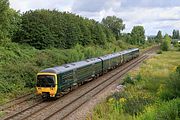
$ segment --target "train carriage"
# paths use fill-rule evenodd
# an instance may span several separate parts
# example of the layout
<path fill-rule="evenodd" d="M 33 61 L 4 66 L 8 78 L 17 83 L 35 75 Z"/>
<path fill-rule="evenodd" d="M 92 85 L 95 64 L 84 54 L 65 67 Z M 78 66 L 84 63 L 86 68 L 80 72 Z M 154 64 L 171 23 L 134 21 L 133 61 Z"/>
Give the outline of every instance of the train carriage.
<path fill-rule="evenodd" d="M 42 95 L 42 97 L 54 97 L 58 96 L 64 92 L 64 91 L 68 90 L 72 87 L 84 83 L 84 82 L 102 74 L 107 72 L 109 70 L 113 69 L 118 66 L 126 62 L 127 62 L 136 57 L 139 56 L 139 50 L 140 49 L 136 48 L 135 49 L 131 49 L 125 50 L 121 52 L 110 54 L 97 58 L 93 58 L 85 60 L 64 65 L 46 69 L 41 71 L 37 74 L 37 83 L 36 87 L 37 93 L 38 94 Z"/>
<path fill-rule="evenodd" d="M 122 55 L 119 53 L 113 53 L 115 54 L 111 54 L 111 61 L 110 59 L 111 68 L 113 68 L 119 66 L 122 62 Z"/>
<path fill-rule="evenodd" d="M 139 49 L 137 48 L 133 48 L 135 49 L 131 49 L 125 50 L 121 52 L 120 52 L 123 56 L 123 63 L 125 63 L 133 59 L 134 58 L 138 57 L 139 55 Z"/>
<path fill-rule="evenodd" d="M 133 57 L 135 58 L 139 56 L 139 49 L 138 48 L 134 48 L 133 51 Z"/>
<path fill-rule="evenodd" d="M 98 57 L 102 60 L 103 68 L 103 73 L 107 72 L 107 71 L 116 67 L 122 63 L 122 55 L 119 53 L 113 53 L 115 54 L 110 54 L 100 57 Z"/>
<path fill-rule="evenodd" d="M 37 88 L 38 94 L 42 94 L 43 97 L 53 97 L 61 94 L 61 93 L 75 85 L 79 84 L 93 77 L 102 73 L 102 63 L 101 59 L 95 58 L 91 58 L 93 59 L 88 59 L 84 61 L 76 62 L 60 66 L 46 69 L 41 71 L 42 72 L 38 73 L 37 80 Z M 42 84 L 42 80 L 45 85 L 43 86 L 39 84 Z M 48 76 L 51 75 L 51 78 Z M 50 87 L 51 89 L 48 88 Z M 43 75 L 43 79 L 42 77 Z M 40 78 L 41 76 L 41 80 Z"/>

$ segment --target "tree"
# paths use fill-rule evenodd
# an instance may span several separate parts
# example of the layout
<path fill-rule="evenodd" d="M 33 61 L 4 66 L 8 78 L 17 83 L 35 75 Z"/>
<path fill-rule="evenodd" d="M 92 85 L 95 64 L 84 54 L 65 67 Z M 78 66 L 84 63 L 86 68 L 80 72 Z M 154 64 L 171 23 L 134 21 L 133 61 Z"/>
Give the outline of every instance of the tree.
<path fill-rule="evenodd" d="M 135 45 L 139 44 L 138 45 L 146 43 L 145 42 L 145 31 L 143 26 L 134 26 L 131 32 L 131 43 L 133 44 L 137 44 Z"/>
<path fill-rule="evenodd" d="M 179 39 L 180 37 L 179 30 L 175 30 L 174 28 L 172 38 L 175 39 Z"/>
<path fill-rule="evenodd" d="M 170 49 L 171 43 L 171 39 L 168 34 L 166 34 L 161 45 L 161 49 L 164 51 L 168 51 Z"/>
<path fill-rule="evenodd" d="M 51 47 L 61 48 L 68 49 L 72 48 L 77 44 L 79 44 L 85 46 L 91 44 L 97 44 L 102 45 L 106 43 L 106 41 L 110 41 L 114 39 L 114 36 L 110 29 L 106 27 L 100 23 L 93 20 L 90 20 L 71 13 L 61 12 L 60 12 L 56 10 L 47 10 L 41 9 L 43 10 L 28 11 L 22 15 L 22 21 L 21 28 L 14 37 L 13 41 L 16 42 L 24 44 L 24 43 L 33 46 L 38 49 L 45 49 Z"/>
<path fill-rule="evenodd" d="M 119 18 L 118 18 L 115 16 L 108 16 L 105 18 L 103 18 L 101 23 L 105 26 L 112 30 L 112 31 L 116 37 L 117 40 L 121 34 L 121 31 L 125 29 L 125 24 L 123 24 L 123 20 Z"/>
<path fill-rule="evenodd" d="M 9 1 L 7 0 L 1 0 L 0 3 L 0 41 L 1 41 L 7 38 L 11 39 L 18 30 L 19 32 L 21 21 L 21 17 L 19 12 L 17 12 L 9 7 Z"/>
<path fill-rule="evenodd" d="M 122 40 L 127 43 L 133 44 L 131 37 L 131 33 L 123 33 L 121 37 Z"/>
<path fill-rule="evenodd" d="M 4 39 L 7 35 L 8 33 L 8 29 L 7 31 L 6 27 L 8 21 L 7 14 L 6 14 L 9 8 L 9 1 L 7 0 L 1 0 L 0 3 L 0 39 Z"/>
<path fill-rule="evenodd" d="M 103 30 L 101 25 L 97 23 L 96 23 L 93 28 L 92 31 L 93 29 L 92 33 L 92 37 L 94 44 L 103 45 L 105 44 L 106 40 L 106 36 Z"/>
<path fill-rule="evenodd" d="M 163 39 L 162 34 L 163 33 L 159 30 L 155 38 L 156 38 L 156 42 L 159 42 L 157 43 L 162 42 L 162 37 Z"/>

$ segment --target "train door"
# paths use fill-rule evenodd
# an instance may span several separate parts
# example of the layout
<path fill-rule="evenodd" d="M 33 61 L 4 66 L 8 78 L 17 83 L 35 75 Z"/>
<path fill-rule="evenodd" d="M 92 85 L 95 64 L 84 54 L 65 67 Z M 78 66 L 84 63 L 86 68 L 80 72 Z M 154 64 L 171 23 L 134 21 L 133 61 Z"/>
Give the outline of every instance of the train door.
<path fill-rule="evenodd" d="M 78 69 L 73 69 L 73 85 L 77 85 L 77 81 L 76 70 Z"/>

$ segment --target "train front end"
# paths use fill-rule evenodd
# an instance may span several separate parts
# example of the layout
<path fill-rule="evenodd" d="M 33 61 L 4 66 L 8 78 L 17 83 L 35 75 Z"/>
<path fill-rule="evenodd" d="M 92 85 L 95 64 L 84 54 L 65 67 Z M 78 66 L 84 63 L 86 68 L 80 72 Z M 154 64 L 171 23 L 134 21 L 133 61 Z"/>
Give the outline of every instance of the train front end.
<path fill-rule="evenodd" d="M 36 94 L 39 95 L 40 95 L 44 98 L 55 97 L 57 92 L 57 75 L 53 73 L 39 73 L 37 74 L 36 89 Z"/>

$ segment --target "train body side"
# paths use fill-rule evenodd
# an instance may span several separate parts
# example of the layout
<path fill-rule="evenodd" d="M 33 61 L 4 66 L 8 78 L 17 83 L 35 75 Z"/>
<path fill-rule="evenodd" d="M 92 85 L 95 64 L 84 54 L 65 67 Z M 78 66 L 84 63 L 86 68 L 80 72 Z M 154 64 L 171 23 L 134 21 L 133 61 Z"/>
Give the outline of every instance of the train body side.
<path fill-rule="evenodd" d="M 62 92 L 66 91 L 74 86 L 79 85 L 90 79 L 92 79 L 101 75 L 119 66 L 124 63 L 125 63 L 138 56 L 139 56 L 139 49 L 138 48 L 134 49 L 130 49 L 120 52 L 99 57 L 100 58 L 93 58 L 82 61 L 72 63 L 56 67 L 46 69 L 41 71 L 38 75 L 54 74 L 56 76 L 54 80 L 54 84 L 56 84 L 49 87 L 50 88 L 46 87 L 47 88 L 41 87 L 36 87 L 37 91 L 37 93 L 43 95 L 44 93 L 48 94 L 44 96 L 56 97 L 54 96 L 58 96 L 63 93 Z M 56 90 L 56 93 L 52 95 L 50 95 L 52 90 L 50 89 Z M 41 88 L 41 92 L 40 90 Z M 48 91 L 49 89 L 49 93 Z"/>

